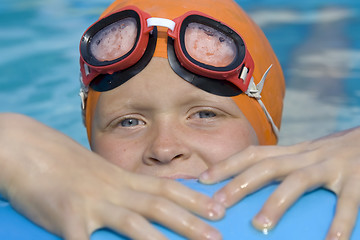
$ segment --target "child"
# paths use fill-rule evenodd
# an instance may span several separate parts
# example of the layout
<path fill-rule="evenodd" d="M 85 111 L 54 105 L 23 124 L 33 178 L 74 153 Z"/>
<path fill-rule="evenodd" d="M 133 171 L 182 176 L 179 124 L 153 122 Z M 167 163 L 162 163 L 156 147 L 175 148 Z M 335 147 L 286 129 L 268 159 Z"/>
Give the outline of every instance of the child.
<path fill-rule="evenodd" d="M 360 168 L 358 147 L 356 141 L 360 133 L 357 129 L 315 141 L 289 147 L 255 146 L 276 143 L 281 117 L 284 82 L 280 67 L 275 56 L 261 31 L 236 4 L 230 1 L 192 1 L 170 2 L 134 1 L 115 1 L 105 12 L 102 19 L 86 31 L 81 42 L 82 97 L 85 120 L 91 147 L 97 155 L 85 150 L 58 133 L 22 116 L 7 115 L 2 117 L 1 144 L 9 147 L 1 150 L 1 163 L 6 171 L 0 175 L 0 191 L 21 212 L 49 230 L 68 239 L 86 239 L 94 229 L 107 226 L 136 239 L 164 239 L 144 218 L 155 220 L 191 239 L 220 239 L 219 233 L 183 209 L 184 208 L 210 219 L 223 217 L 224 209 L 217 201 L 227 207 L 268 182 L 280 178 L 285 180 L 253 221 L 258 228 L 271 228 L 296 198 L 309 188 L 325 186 L 339 195 L 338 210 L 329 233 L 330 239 L 348 239 L 356 216 L 360 198 L 358 173 Z M 206 183 L 212 183 L 232 176 L 236 176 L 226 187 L 214 195 L 214 201 L 162 178 L 197 178 Z M 115 40 L 130 36 L 124 57 L 119 49 L 103 55 L 107 49 L 116 46 L 111 37 L 115 33 L 119 33 Z M 156 32 L 153 26 L 171 26 L 172 22 L 151 17 L 175 19 L 175 30 L 168 33 L 164 27 L 158 27 Z M 206 49 L 199 55 L 200 47 L 208 46 L 206 41 L 215 43 L 216 49 Z M 119 24 L 106 29 L 115 20 L 122 20 Z M 201 11 L 188 15 L 183 15 L 190 10 Z M 96 33 L 110 36 L 97 38 Z M 177 29 L 182 23 L 188 28 Z M 102 157 L 120 167 L 105 162 Z M 17 146 L 23 147 L 21 152 L 16 151 Z M 144 175 L 160 176 L 155 178 Z"/>

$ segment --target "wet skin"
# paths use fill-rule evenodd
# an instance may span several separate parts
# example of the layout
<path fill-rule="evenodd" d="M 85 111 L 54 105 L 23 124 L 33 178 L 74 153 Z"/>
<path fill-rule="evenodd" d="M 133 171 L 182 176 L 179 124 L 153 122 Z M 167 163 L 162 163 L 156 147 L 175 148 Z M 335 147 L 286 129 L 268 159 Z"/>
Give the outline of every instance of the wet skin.
<path fill-rule="evenodd" d="M 156 176 L 174 178 L 196 178 L 210 166 L 227 158 L 253 144 L 258 144 L 255 132 L 239 108 L 230 98 L 217 96 L 206 92 L 190 84 L 175 74 L 168 64 L 167 59 L 155 57 L 143 71 L 121 86 L 100 95 L 93 121 L 91 145 L 93 150 L 113 163 L 127 170 Z"/>

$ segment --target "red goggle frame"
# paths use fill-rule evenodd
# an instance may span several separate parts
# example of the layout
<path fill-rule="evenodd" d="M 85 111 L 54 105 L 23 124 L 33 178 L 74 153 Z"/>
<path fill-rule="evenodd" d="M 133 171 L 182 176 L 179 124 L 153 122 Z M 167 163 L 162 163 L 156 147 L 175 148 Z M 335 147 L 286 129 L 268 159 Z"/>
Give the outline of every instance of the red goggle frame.
<path fill-rule="evenodd" d="M 80 46 L 80 66 L 83 84 L 87 86 L 96 78 L 100 75 L 113 74 L 128 69 L 137 63 L 143 56 L 148 47 L 149 35 L 153 34 L 154 26 L 165 26 L 169 28 L 168 32 L 168 36 L 174 40 L 174 47 L 177 58 L 183 67 L 193 73 L 208 78 L 229 81 L 244 92 L 247 91 L 254 69 L 254 63 L 252 58 L 246 47 L 245 43 L 240 35 L 228 26 L 205 14 L 197 11 L 190 11 L 179 17 L 172 20 L 157 18 L 153 18 L 147 13 L 134 6 L 128 6 L 106 16 L 97 21 L 86 30 L 81 39 Z M 236 52 L 234 60 L 228 65 L 224 67 L 217 67 L 200 62 L 191 57 L 186 48 L 184 38 L 186 29 L 188 24 L 193 22 L 203 24 L 221 32 L 233 40 L 236 46 Z M 90 50 L 90 44 L 95 34 L 111 24 L 129 17 L 135 18 L 137 25 L 137 34 L 134 46 L 124 55 L 111 61 L 100 61 L 95 58 Z"/>

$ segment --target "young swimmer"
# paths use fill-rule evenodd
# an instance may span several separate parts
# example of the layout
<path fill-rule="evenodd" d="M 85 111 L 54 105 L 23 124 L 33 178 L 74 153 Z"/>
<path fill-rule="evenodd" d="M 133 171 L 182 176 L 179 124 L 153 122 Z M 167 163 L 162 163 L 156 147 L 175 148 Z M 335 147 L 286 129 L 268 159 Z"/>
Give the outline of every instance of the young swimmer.
<path fill-rule="evenodd" d="M 223 208 L 200 194 L 195 193 L 169 180 L 131 173 L 123 170 L 168 178 L 199 178 L 201 182 L 210 183 L 234 176 L 234 181 L 214 195 L 214 199 L 229 207 L 247 194 L 270 181 L 280 179 L 284 181 L 266 204 L 254 221 L 255 226 L 262 228 L 271 228 L 296 198 L 309 188 L 323 186 L 339 194 L 338 209 L 328 235 L 329 239 L 349 239 L 359 204 L 359 173 L 360 169 L 358 144 L 359 128 L 325 138 L 288 147 L 264 146 L 253 145 L 274 144 L 277 140 L 277 129 L 280 124 L 284 84 L 280 67 L 263 34 L 236 4 L 230 1 L 184 1 L 173 3 L 134 0 L 125 2 L 115 1 L 102 16 L 108 19 L 118 12 L 129 17 L 129 5 L 136 5 L 138 9 L 130 8 L 141 16 L 174 19 L 191 10 L 197 10 L 206 14 L 195 13 L 217 32 L 230 28 L 240 33 L 245 44 L 242 48 L 244 55 L 244 64 L 249 70 L 249 77 L 240 74 L 243 78 L 232 80 L 236 87 L 227 83 L 234 78 L 220 76 L 221 80 L 212 80 L 215 73 L 186 62 L 188 57 L 178 49 L 174 60 L 179 58 L 181 73 L 165 59 L 168 55 L 167 29 L 158 27 L 156 48 L 145 68 L 142 60 L 129 56 L 109 66 L 91 66 L 82 52 L 81 65 L 84 85 L 83 94 L 87 130 L 92 149 L 101 157 L 82 148 L 57 132 L 22 116 L 6 115 L 0 118 L 2 129 L 0 143 L 8 148 L 2 148 L 0 152 L 1 169 L 0 180 L 0 192 L 21 212 L 49 230 L 68 239 L 86 239 L 93 230 L 106 225 L 135 239 L 164 239 L 143 218 L 157 221 L 191 239 L 220 239 L 217 232 L 180 207 L 186 208 L 197 214 L 213 219 L 219 219 L 223 214 Z M 205 33 L 212 40 L 215 35 L 223 43 L 223 37 L 202 27 L 190 26 L 201 34 Z M 246 92 L 251 76 L 255 83 L 247 95 L 240 91 Z M 104 50 L 114 44 L 106 44 L 98 49 Z M 102 157 L 121 167 L 117 168 L 105 161 Z M 232 48 L 230 44 L 224 47 L 229 50 L 231 59 Z M 266 79 L 263 88 L 261 84 L 256 88 L 261 79 Z M 203 58 L 190 53 L 198 62 Z M 214 63 L 213 70 L 220 70 L 218 63 Z M 125 65 L 130 71 L 118 72 Z M 140 36 L 154 35 L 153 30 Z M 89 47 L 85 34 L 82 42 Z M 216 25 L 214 19 L 220 20 L 224 24 Z M 185 21 L 177 19 L 175 27 Z M 214 60 L 203 60 L 208 66 Z M 191 74 L 193 82 L 189 83 L 187 77 Z M 139 36 L 138 41 L 148 49 Z M 104 54 L 107 62 L 110 55 Z M 178 36 L 186 38 L 184 32 Z M 261 88 L 261 100 L 258 94 Z M 237 33 L 231 37 L 237 38 Z"/>
<path fill-rule="evenodd" d="M 136 7 L 124 5 L 122 1 L 116 1 L 104 14 L 109 16 L 102 18 L 85 32 L 80 44 L 81 58 L 80 63 L 84 87 L 81 92 L 87 94 L 83 101 L 87 105 L 84 113 L 91 149 L 121 167 L 131 171 L 172 178 L 188 175 L 187 177 L 196 178 L 211 165 L 225 159 L 251 145 L 276 143 L 278 128 L 280 124 L 284 91 L 284 80 L 280 66 L 273 52 L 259 28 L 251 22 L 245 24 L 249 19 L 234 2 L 229 1 L 223 11 L 215 11 L 206 4 L 190 3 L 186 1 L 168 6 L 157 4 L 157 8 L 149 13 L 140 10 L 151 8 L 154 3 L 147 1 L 135 1 Z M 138 26 L 141 32 L 138 37 L 126 34 L 134 32 L 135 24 L 129 24 L 129 13 L 140 16 L 145 15 L 148 23 L 155 21 L 166 26 L 168 19 L 178 17 L 176 27 L 171 34 L 175 35 L 175 42 L 168 42 L 167 28 L 158 30 L 145 26 Z M 123 49 L 116 55 L 114 49 L 119 49 L 123 41 L 133 42 L 136 37 L 140 39 L 130 54 L 122 59 Z M 260 92 L 250 80 L 259 83 L 260 79 L 267 80 L 261 96 L 261 105 L 253 95 L 260 97 Z M 233 29 L 216 21 L 217 16 L 239 28 Z M 124 64 L 134 72 L 129 82 L 127 72 L 121 73 Z M 158 161 L 170 161 L 174 158 L 191 160 L 176 162 L 169 164 L 158 164 Z M 249 43 L 248 50 L 242 37 L 233 31 L 245 32 Z M 141 40 L 141 38 L 154 38 L 157 33 L 155 50 L 151 49 L 152 40 Z M 196 9 L 211 15 L 211 18 L 201 12 L 188 14 L 188 9 Z M 187 165 L 186 169 L 180 170 L 173 167 L 177 162 L 181 162 L 180 166 Z M 127 62 L 134 62 L 141 57 L 138 61 L 143 67 L 135 65 L 129 67 Z M 201 19 L 197 21 L 208 25 L 191 22 L 194 17 Z M 255 48 L 259 51 L 250 56 L 251 48 Z M 176 46 L 184 43 L 184 49 L 177 50 Z M 238 79 L 247 69 L 248 73 L 243 79 Z M 192 55 L 198 60 L 191 60 L 186 54 Z M 195 69 L 199 74 L 192 73 L 187 69 Z M 163 19 L 150 17 L 164 15 Z M 192 27 L 182 28 L 186 23 Z M 137 161 L 126 161 L 132 157 Z M 146 52 L 142 55 L 136 53 L 140 51 Z M 198 149 L 196 153 L 192 153 L 192 149 Z M 192 154 L 198 155 L 194 160 Z M 254 68 L 254 60 L 258 65 Z M 180 67 L 186 64 L 191 66 Z M 271 66 L 271 71 L 266 73 Z"/>
<path fill-rule="evenodd" d="M 287 148 L 264 148 L 260 151 L 247 147 L 251 145 L 276 143 L 278 127 L 280 123 L 284 90 L 284 80 L 277 60 L 261 30 L 232 1 L 224 1 L 218 9 L 211 6 L 220 4 L 205 2 L 190 3 L 186 1 L 181 3 L 182 9 L 177 5 L 162 6 L 158 3 L 156 9 L 152 9 L 153 2 L 134 1 L 135 5 L 150 15 L 147 19 L 148 27 L 153 17 L 175 19 L 175 29 L 159 31 L 155 52 L 149 65 L 129 81 L 116 74 L 96 77 L 97 83 L 90 85 L 88 96 L 89 100 L 85 115 L 89 139 L 93 150 L 112 162 L 130 171 L 172 178 L 198 178 L 200 173 L 211 167 L 199 177 L 202 182 L 212 183 L 240 174 L 226 187 L 213 196 L 226 206 L 230 206 L 252 191 L 269 182 L 289 175 L 254 220 L 254 225 L 260 229 L 273 227 L 285 210 L 307 189 L 323 185 L 336 193 L 340 193 L 339 181 L 343 181 L 344 173 L 348 171 L 336 169 L 346 163 L 333 160 L 323 162 L 323 158 L 311 153 L 321 145 L 330 143 L 324 140 L 311 143 L 306 143 Z M 208 70 L 219 71 L 221 67 L 227 67 L 235 57 L 234 39 L 223 35 L 218 26 L 211 25 L 211 20 L 201 20 L 201 24 L 207 21 L 206 27 L 193 22 L 182 16 L 190 9 L 199 11 L 219 20 L 242 35 L 245 46 L 242 50 L 245 54 L 242 64 L 249 69 L 249 73 L 259 88 L 250 85 L 246 87 L 237 84 L 241 74 L 239 69 L 235 83 L 230 75 L 225 80 L 232 82 L 245 93 L 239 94 L 212 84 L 224 84 L 225 79 Z M 328 236 L 348 238 L 350 227 L 356 216 L 356 211 L 343 213 L 344 204 L 339 203 L 339 210 Z M 80 62 L 90 69 L 89 76 L 109 73 L 115 69 L 121 70 L 121 63 L 106 70 L 97 68 L 96 63 L 90 68 L 84 56 Z M 103 15 L 113 15 L 127 10 L 127 4 L 117 0 Z M 124 88 L 120 87 L 110 90 L 100 84 L 110 80 L 113 85 L 123 84 Z M 84 83 L 90 83 L 87 74 L 83 68 Z M 102 44 L 98 51 L 105 52 L 107 46 Z M 298 160 L 301 155 L 311 155 L 305 160 Z M 175 63 L 179 62 L 183 67 L 180 73 Z M 319 174 L 325 166 L 330 169 L 324 174 Z M 174 43 L 167 41 L 168 35 L 175 39 Z M 101 26 L 100 21 L 87 30 Z M 222 79 L 217 82 L 203 77 Z M 354 206 L 358 205 L 358 199 L 352 199 Z M 88 54 L 84 46 L 81 50 L 82 54 Z M 326 153 L 338 160 L 335 154 Z M 189 78 L 183 71 L 191 72 Z M 192 83 L 197 89 L 188 84 L 184 80 Z M 156 19 L 158 25 L 162 25 L 161 20 Z M 356 181 L 351 181 L 352 186 L 356 186 Z M 193 80 L 200 75 L 203 79 Z M 174 50 L 176 58 L 171 57 Z M 318 170 L 317 177 L 312 176 Z M 132 157 L 134 161 L 126 161 Z M 85 36 L 90 37 L 86 31 Z"/>

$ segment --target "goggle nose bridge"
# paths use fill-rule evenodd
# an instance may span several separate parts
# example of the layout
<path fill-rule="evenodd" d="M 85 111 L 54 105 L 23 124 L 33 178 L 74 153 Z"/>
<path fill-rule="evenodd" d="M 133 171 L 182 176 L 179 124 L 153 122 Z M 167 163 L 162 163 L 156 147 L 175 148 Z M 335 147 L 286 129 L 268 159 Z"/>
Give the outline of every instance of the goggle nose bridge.
<path fill-rule="evenodd" d="M 151 17 L 146 20 L 147 22 L 147 26 L 150 27 L 157 26 L 166 27 L 172 31 L 174 31 L 175 26 L 175 22 L 169 19 L 163 18 Z"/>

